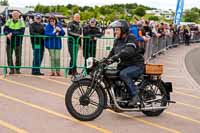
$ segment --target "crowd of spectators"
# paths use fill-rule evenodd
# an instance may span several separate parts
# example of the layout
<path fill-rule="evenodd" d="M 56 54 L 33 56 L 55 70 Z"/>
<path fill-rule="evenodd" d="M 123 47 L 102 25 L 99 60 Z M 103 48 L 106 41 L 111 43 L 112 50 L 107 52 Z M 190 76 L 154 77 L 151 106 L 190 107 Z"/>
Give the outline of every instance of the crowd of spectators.
<path fill-rule="evenodd" d="M 42 62 L 45 48 L 49 51 L 50 60 L 51 64 L 51 76 L 60 76 L 60 51 L 62 48 L 62 42 L 60 37 L 66 35 L 73 37 L 73 39 L 68 38 L 68 51 L 70 55 L 71 59 L 69 66 L 71 68 L 68 74 L 72 75 L 77 74 L 76 62 L 77 58 L 78 48 L 74 47 L 75 43 L 73 42 L 79 42 L 80 46 L 83 41 L 83 56 L 85 60 L 90 57 L 96 57 L 96 48 L 97 38 L 101 37 L 105 34 L 105 30 L 109 28 L 109 22 L 104 22 L 100 21 L 98 22 L 95 18 L 91 18 L 91 19 L 81 24 L 81 19 L 79 14 L 75 14 L 72 21 L 67 24 L 67 28 L 66 30 L 68 34 L 66 34 L 64 29 L 62 20 L 57 18 L 54 16 L 50 16 L 47 18 L 42 17 L 42 15 L 38 13 L 35 14 L 33 18 L 27 17 L 24 21 L 23 17 L 20 17 L 20 13 L 13 10 L 12 17 L 6 21 L 1 15 L 0 18 L 0 27 L 4 26 L 4 33 L 7 37 L 7 51 L 8 65 L 10 68 L 10 75 L 15 73 L 20 74 L 21 59 L 22 45 L 23 36 L 17 36 L 20 35 L 24 35 L 25 27 L 29 27 L 30 31 L 32 48 L 33 50 L 33 62 L 32 75 L 44 75 L 40 71 L 40 66 Z M 143 18 L 139 19 L 134 17 L 133 22 L 129 22 L 130 31 L 135 37 L 137 41 L 139 47 L 145 47 L 145 43 L 149 41 L 152 38 L 163 38 L 169 36 L 171 37 L 173 43 L 177 38 L 184 41 L 186 45 L 189 45 L 190 39 L 193 39 L 195 34 L 199 34 L 200 30 L 198 26 L 194 25 L 190 25 L 176 26 L 175 25 L 162 22 L 161 23 L 154 21 L 146 20 Z M 15 51 L 16 59 L 15 66 L 13 63 L 13 51 Z M 46 38 L 42 38 L 41 40 L 41 35 L 49 36 Z M 83 36 L 88 36 L 91 38 L 86 38 Z M 40 35 L 40 37 L 37 36 Z"/>

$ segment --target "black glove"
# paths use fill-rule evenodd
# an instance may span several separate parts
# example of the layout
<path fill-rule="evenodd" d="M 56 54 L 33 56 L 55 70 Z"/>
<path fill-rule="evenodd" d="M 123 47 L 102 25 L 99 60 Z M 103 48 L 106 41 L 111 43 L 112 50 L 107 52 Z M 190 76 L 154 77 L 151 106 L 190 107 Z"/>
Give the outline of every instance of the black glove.
<path fill-rule="evenodd" d="M 109 65 L 115 62 L 119 59 L 118 55 L 115 55 L 111 57 L 112 58 L 107 59 L 107 64 L 109 64 Z"/>
<path fill-rule="evenodd" d="M 115 55 L 110 58 L 113 62 L 114 62 L 118 60 L 119 58 L 118 54 Z"/>
<path fill-rule="evenodd" d="M 110 65 L 110 63 L 111 65 L 114 61 L 110 58 L 106 60 L 106 64 Z"/>

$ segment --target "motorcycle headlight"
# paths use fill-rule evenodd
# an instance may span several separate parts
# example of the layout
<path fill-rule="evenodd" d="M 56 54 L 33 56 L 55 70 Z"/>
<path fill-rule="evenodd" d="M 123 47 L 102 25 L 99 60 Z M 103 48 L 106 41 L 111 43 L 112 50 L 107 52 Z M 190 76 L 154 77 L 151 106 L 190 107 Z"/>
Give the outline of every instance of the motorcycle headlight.
<path fill-rule="evenodd" d="M 88 69 L 93 67 L 94 62 L 94 58 L 93 57 L 89 57 L 86 61 L 86 68 Z"/>

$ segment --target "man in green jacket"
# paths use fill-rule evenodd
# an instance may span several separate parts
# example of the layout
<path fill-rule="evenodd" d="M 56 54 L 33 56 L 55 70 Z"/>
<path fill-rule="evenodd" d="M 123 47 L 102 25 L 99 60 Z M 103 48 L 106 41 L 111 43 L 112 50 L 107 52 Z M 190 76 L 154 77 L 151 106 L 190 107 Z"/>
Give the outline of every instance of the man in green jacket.
<path fill-rule="evenodd" d="M 24 21 L 23 21 L 18 17 L 20 17 L 20 13 L 17 11 L 13 11 L 12 14 L 12 19 L 8 19 L 6 22 L 4 30 L 4 32 L 7 38 L 7 44 L 6 48 L 7 54 L 7 62 L 10 69 L 10 70 L 9 74 L 13 74 L 15 73 L 14 68 L 16 68 L 16 74 L 20 74 L 21 59 L 22 51 L 22 42 L 24 33 L 25 29 L 25 25 Z M 13 58 L 12 60 L 13 51 L 15 51 L 16 60 L 15 67 L 13 64 Z"/>

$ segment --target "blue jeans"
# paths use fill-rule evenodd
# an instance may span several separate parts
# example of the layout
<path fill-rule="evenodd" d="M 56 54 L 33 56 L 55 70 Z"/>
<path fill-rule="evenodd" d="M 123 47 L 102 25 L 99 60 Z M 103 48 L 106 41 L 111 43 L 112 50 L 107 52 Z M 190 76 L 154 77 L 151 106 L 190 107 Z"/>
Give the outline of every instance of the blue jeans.
<path fill-rule="evenodd" d="M 37 49 L 33 49 L 33 67 L 40 67 L 43 59 L 44 53 L 44 48 L 39 48 Z M 38 68 L 32 68 L 32 73 L 40 73 L 40 69 Z"/>
<path fill-rule="evenodd" d="M 142 66 L 138 66 L 132 65 L 134 66 L 130 66 L 120 71 L 120 79 L 123 80 L 128 87 L 128 89 L 130 93 L 130 94 L 132 97 L 136 95 L 137 93 L 136 89 L 137 89 L 134 80 L 133 82 L 133 78 L 138 78 L 142 73 L 143 75 L 144 69 L 144 67 Z"/>

